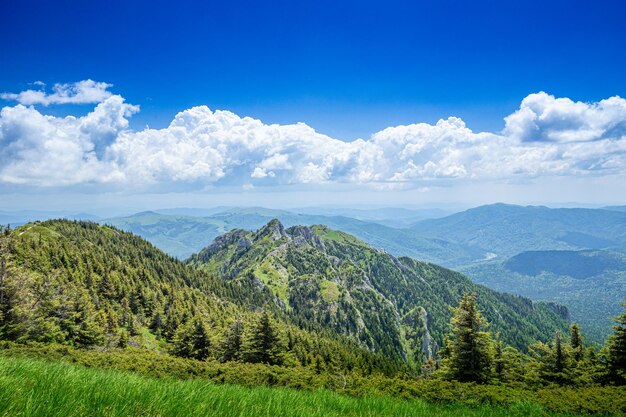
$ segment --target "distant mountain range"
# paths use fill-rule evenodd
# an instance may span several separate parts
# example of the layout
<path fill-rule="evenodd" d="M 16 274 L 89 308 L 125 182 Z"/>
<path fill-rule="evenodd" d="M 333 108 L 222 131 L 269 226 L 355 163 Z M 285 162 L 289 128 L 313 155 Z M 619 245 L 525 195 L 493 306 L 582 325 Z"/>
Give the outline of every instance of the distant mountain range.
<path fill-rule="evenodd" d="M 423 238 L 409 229 L 398 229 L 380 224 L 342 216 L 327 216 L 261 208 L 230 208 L 206 217 L 199 217 L 177 214 L 161 214 L 157 212 L 143 212 L 127 217 L 107 219 L 101 221 L 142 236 L 166 252 L 181 259 L 185 258 L 198 251 L 214 238 L 227 231 L 237 228 L 249 230 L 257 229 L 276 217 L 286 226 L 322 224 L 354 235 L 371 245 L 397 255 L 409 256 L 441 264 L 446 259 L 458 259 L 468 262 L 482 257 L 482 253 L 475 253 L 471 250 L 440 239 Z"/>
<path fill-rule="evenodd" d="M 101 217 L 87 213 L 78 213 L 63 211 L 51 211 L 29 210 L 22 210 L 20 211 L 0 211 L 0 225 L 6 226 L 15 227 L 37 220 L 43 221 L 43 220 L 63 218 L 71 220 L 81 220 L 96 221 L 101 219 Z"/>
<path fill-rule="evenodd" d="M 604 209 L 609 210 L 615 211 L 619 211 L 626 212 L 626 205 L 622 205 L 620 206 L 610 206 L 604 207 Z"/>
<path fill-rule="evenodd" d="M 446 240 L 481 253 L 491 253 L 487 258 L 512 256 L 524 251 L 596 249 L 622 247 L 626 246 L 626 212 L 598 209 L 583 209 L 579 208 L 553 209 L 541 206 L 518 206 L 502 204 L 495 204 L 476 208 L 442 218 L 421 221 L 412 226 L 411 230 L 421 237 Z M 447 259 L 443 265 L 451 265 L 468 264 L 459 259 Z"/>
<path fill-rule="evenodd" d="M 604 209 L 555 209 L 533 206 L 526 207 L 498 204 L 472 209 L 443 218 L 418 222 L 411 229 L 424 239 L 447 239 L 459 246 L 472 249 L 479 253 L 490 253 L 482 259 L 478 259 L 465 263 L 460 258 L 443 261 L 442 265 L 453 266 L 477 282 L 498 290 L 523 295 L 536 300 L 548 300 L 562 303 L 569 308 L 573 320 L 581 323 L 587 335 L 597 341 L 604 340 L 610 331 L 611 318 L 619 313 L 621 304 L 626 294 L 626 212 Z"/>
<path fill-rule="evenodd" d="M 601 341 L 610 329 L 610 317 L 619 312 L 619 304 L 626 294 L 625 269 L 619 258 L 626 250 L 626 206 L 613 206 L 600 209 L 562 208 L 553 209 L 541 206 L 519 206 L 503 204 L 492 204 L 438 218 L 424 219 L 420 216 L 445 214 L 439 211 L 396 209 L 355 210 L 352 217 L 349 209 L 307 208 L 297 212 L 259 208 L 170 209 L 138 213 L 130 216 L 98 220 L 140 235 L 176 258 L 183 259 L 199 251 L 216 237 L 233 229 L 256 230 L 276 217 L 285 227 L 321 224 L 352 235 L 372 246 L 386 251 L 395 256 L 407 256 L 462 271 L 477 282 L 498 290 L 527 296 L 536 300 L 548 300 L 565 304 L 570 308 L 573 320 L 582 322 L 588 335 Z"/>

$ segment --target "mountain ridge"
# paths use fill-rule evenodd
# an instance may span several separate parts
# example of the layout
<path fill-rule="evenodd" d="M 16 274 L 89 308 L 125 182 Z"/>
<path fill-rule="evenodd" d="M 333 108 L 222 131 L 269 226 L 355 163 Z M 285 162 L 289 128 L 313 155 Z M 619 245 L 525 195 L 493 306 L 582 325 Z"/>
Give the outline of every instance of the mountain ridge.
<path fill-rule="evenodd" d="M 279 220 L 274 219 L 255 232 L 238 229 L 226 233 L 204 249 L 186 260 L 187 264 L 232 281 L 253 279 L 273 293 L 277 302 L 284 310 L 298 313 L 317 325 L 324 323 L 345 334 L 356 338 L 371 349 L 381 349 L 388 355 L 393 355 L 417 362 L 432 354 L 442 343 L 450 313 L 448 309 L 464 291 L 477 291 L 485 306 L 486 313 L 496 331 L 503 332 L 505 340 L 523 349 L 529 337 L 534 338 L 556 331 L 567 319 L 567 311 L 561 307 L 532 303 L 526 299 L 498 293 L 472 283 L 467 277 L 439 266 L 404 257 L 397 258 L 385 251 L 376 249 L 348 234 L 322 225 L 284 227 Z M 374 318 L 372 310 L 378 313 Z M 520 331 L 512 330 L 516 326 Z"/>

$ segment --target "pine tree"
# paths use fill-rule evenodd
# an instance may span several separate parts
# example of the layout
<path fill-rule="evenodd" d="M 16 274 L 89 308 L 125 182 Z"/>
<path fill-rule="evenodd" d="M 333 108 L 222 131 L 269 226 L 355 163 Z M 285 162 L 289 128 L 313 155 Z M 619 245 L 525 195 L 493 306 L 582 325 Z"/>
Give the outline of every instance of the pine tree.
<path fill-rule="evenodd" d="M 566 355 L 563 348 L 561 332 L 557 332 L 556 334 L 554 346 L 554 369 L 555 373 L 560 374 L 565 370 L 566 364 Z"/>
<path fill-rule="evenodd" d="M 127 347 L 128 346 L 129 336 L 128 331 L 124 329 L 121 329 L 119 333 L 118 347 L 123 349 Z"/>
<path fill-rule="evenodd" d="M 563 342 L 560 332 L 556 332 L 553 344 L 538 343 L 531 345 L 529 348 L 532 358 L 530 365 L 531 373 L 536 376 L 536 383 L 545 383 L 547 382 L 561 384 L 570 384 L 576 379 L 575 370 L 572 366 L 571 357 L 571 349 L 569 345 Z"/>
<path fill-rule="evenodd" d="M 570 346 L 572 350 L 573 358 L 576 362 L 580 362 L 584 357 L 585 349 L 582 335 L 580 331 L 580 324 L 574 324 L 570 326 Z"/>
<path fill-rule="evenodd" d="M 174 337 L 174 344 L 173 353 L 178 356 L 186 357 L 200 360 L 204 360 L 209 357 L 211 344 L 208 331 L 201 317 L 196 317 L 183 326 L 179 327 Z"/>
<path fill-rule="evenodd" d="M 504 381 L 505 377 L 505 371 L 507 366 L 506 361 L 504 354 L 504 344 L 498 339 L 494 344 L 494 354 L 493 359 L 494 367 L 494 371 L 496 379 L 500 381 Z"/>
<path fill-rule="evenodd" d="M 451 320 L 452 333 L 447 346 L 448 357 L 443 361 L 448 377 L 463 382 L 471 382 L 484 383 L 488 382 L 491 376 L 492 354 L 492 340 L 490 334 L 484 330 L 488 327 L 487 321 L 481 315 L 477 309 L 476 300 L 476 295 L 472 293 L 466 293 L 460 301 L 458 307 L 452 308 L 453 316 Z"/>
<path fill-rule="evenodd" d="M 241 359 L 242 344 L 243 328 L 243 324 L 240 318 L 237 319 L 226 331 L 221 346 L 221 360 L 225 362 L 228 361 L 236 361 Z"/>
<path fill-rule="evenodd" d="M 246 351 L 244 357 L 247 362 L 260 363 L 265 363 L 274 365 L 282 363 L 282 345 L 280 337 L 277 330 L 271 320 L 268 312 L 264 311 L 261 315 L 258 321 L 253 328 L 246 347 Z"/>
<path fill-rule="evenodd" d="M 613 382 L 619 384 L 626 384 L 626 310 L 621 314 L 615 318 L 616 324 L 613 328 L 613 333 L 610 337 L 607 343 L 608 349 L 607 366 L 609 379 Z M 626 302 L 622 305 L 626 308 Z"/>

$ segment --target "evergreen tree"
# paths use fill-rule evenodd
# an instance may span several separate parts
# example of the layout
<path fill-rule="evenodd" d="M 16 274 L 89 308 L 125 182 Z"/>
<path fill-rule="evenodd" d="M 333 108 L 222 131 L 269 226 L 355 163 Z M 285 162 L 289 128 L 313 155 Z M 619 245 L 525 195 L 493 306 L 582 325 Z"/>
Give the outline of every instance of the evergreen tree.
<path fill-rule="evenodd" d="M 560 332 L 557 332 L 555 339 L 554 348 L 554 369 L 556 373 L 561 373 L 564 371 L 566 362 L 566 356 L 563 349 L 562 338 Z"/>
<path fill-rule="evenodd" d="M 610 381 L 619 384 L 626 384 L 626 310 L 621 314 L 615 318 L 616 324 L 613 328 L 613 333 L 607 342 L 608 352 L 607 362 L 608 374 Z M 622 305 L 626 308 L 626 302 Z"/>
<path fill-rule="evenodd" d="M 245 358 L 246 362 L 260 363 L 264 363 L 276 365 L 282 363 L 282 343 L 278 332 L 271 320 L 268 311 L 263 311 L 253 329 L 246 347 Z"/>
<path fill-rule="evenodd" d="M 491 377 L 492 355 L 492 340 L 490 334 L 484 330 L 488 327 L 487 321 L 481 315 L 477 309 L 476 300 L 476 295 L 472 293 L 466 293 L 460 301 L 458 307 L 452 308 L 453 316 L 451 320 L 452 332 L 446 347 L 449 356 L 443 361 L 448 377 L 463 382 L 487 383 Z"/>
<path fill-rule="evenodd" d="M 120 329 L 119 336 L 118 347 L 123 349 L 127 347 L 128 346 L 129 336 L 128 331 L 124 329 Z"/>
<path fill-rule="evenodd" d="M 494 368 L 495 375 L 498 380 L 502 380 L 502 376 L 503 376 L 506 364 L 505 363 L 503 351 L 504 351 L 504 346 L 502 342 L 498 340 L 494 344 L 494 354 L 493 358 Z"/>
<path fill-rule="evenodd" d="M 235 322 L 226 330 L 221 346 L 221 360 L 225 362 L 228 361 L 235 361 L 241 359 L 242 344 L 243 328 L 243 324 L 241 318 L 237 318 Z"/>
<path fill-rule="evenodd" d="M 180 327 L 174 337 L 174 344 L 173 353 L 178 356 L 186 357 L 200 360 L 204 360 L 209 357 L 211 344 L 207 329 L 203 321 L 200 317 L 196 317 L 185 325 Z"/>
<path fill-rule="evenodd" d="M 570 345 L 563 342 L 560 332 L 556 332 L 552 345 L 541 343 L 534 344 L 529 347 L 532 359 L 532 361 L 529 366 L 531 370 L 531 375 L 534 375 L 535 383 L 544 384 L 542 383 L 572 384 L 576 379 L 575 371 L 571 361 L 572 354 Z"/>
<path fill-rule="evenodd" d="M 585 350 L 584 343 L 582 335 L 580 331 L 580 324 L 574 324 L 570 326 L 570 346 L 572 350 L 573 358 L 576 362 L 580 362 L 584 357 Z"/>

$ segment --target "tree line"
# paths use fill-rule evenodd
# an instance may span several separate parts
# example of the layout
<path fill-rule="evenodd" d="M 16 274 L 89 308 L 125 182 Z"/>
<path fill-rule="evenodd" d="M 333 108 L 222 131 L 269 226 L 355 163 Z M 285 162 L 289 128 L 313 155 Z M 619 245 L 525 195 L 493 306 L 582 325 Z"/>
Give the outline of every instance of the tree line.
<path fill-rule="evenodd" d="M 583 386 L 597 383 L 622 385 L 626 384 L 626 310 L 615 319 L 616 323 L 613 327 L 613 333 L 599 352 L 592 346 L 586 346 L 579 324 L 571 324 L 567 337 L 558 331 L 551 342 L 547 343 L 538 342 L 529 346 L 529 354 L 523 354 L 511 346 L 507 346 L 495 335 L 488 331 L 489 324 L 479 311 L 475 294 L 467 293 L 460 301 L 458 307 L 453 308 L 453 316 L 450 324 L 451 330 L 439 355 L 441 359 L 437 362 L 431 359 L 424 364 L 424 371 L 444 379 L 483 384 L 498 382 L 508 383 L 523 382 L 534 386 L 549 384 Z"/>

